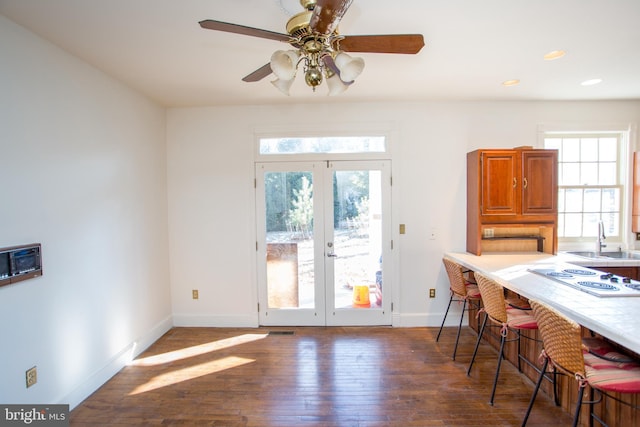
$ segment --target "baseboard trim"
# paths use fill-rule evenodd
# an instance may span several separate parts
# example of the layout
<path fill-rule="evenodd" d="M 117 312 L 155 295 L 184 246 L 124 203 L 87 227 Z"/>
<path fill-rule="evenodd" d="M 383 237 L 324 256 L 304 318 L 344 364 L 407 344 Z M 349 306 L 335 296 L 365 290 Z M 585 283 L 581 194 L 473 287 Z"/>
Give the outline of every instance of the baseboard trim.
<path fill-rule="evenodd" d="M 401 314 L 397 319 L 397 323 L 394 317 L 394 326 L 401 327 L 440 327 L 444 314 L 445 313 L 431 314 L 416 313 L 414 314 Z M 447 317 L 445 324 L 445 326 L 455 326 L 457 327 L 460 321 L 460 312 L 452 310 Z M 463 321 L 463 325 L 468 325 L 468 317 L 466 312 Z"/>
<path fill-rule="evenodd" d="M 174 314 L 173 319 L 174 326 L 179 327 L 249 327 L 253 328 L 259 326 L 257 313 L 254 315 L 250 314 L 242 315 L 220 315 L 222 316 L 211 315 Z"/>
<path fill-rule="evenodd" d="M 58 403 L 70 404 L 70 409 L 74 408 L 103 385 L 136 357 L 168 331 L 172 328 L 173 324 L 172 316 L 168 316 L 156 325 L 149 331 L 133 342 L 129 344 L 115 355 L 111 359 L 106 365 L 93 374 L 85 381 L 78 385 L 73 391 L 62 398 Z"/>

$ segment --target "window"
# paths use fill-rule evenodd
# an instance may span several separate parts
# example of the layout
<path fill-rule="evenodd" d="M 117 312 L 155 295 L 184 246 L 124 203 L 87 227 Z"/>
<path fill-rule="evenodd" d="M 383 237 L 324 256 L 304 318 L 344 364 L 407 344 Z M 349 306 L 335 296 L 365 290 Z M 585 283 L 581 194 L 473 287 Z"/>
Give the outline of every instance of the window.
<path fill-rule="evenodd" d="M 597 237 L 599 220 L 603 222 L 606 237 L 614 240 L 622 241 L 623 207 L 622 198 L 624 193 L 623 170 L 621 159 L 622 133 L 576 134 L 560 134 L 546 133 L 544 139 L 544 147 L 558 150 L 559 167 L 558 180 L 558 239 L 566 241 L 592 240 Z"/>
<path fill-rule="evenodd" d="M 387 149 L 384 136 L 375 136 L 371 137 L 305 137 L 283 138 L 259 138 L 259 155 L 292 155 L 324 153 L 339 154 L 378 153 L 385 153 Z"/>

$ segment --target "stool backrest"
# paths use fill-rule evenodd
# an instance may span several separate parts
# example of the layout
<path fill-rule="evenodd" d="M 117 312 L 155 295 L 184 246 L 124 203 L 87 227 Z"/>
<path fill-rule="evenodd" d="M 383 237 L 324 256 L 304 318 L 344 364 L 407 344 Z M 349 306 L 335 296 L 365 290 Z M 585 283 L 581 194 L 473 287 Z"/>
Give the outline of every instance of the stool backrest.
<path fill-rule="evenodd" d="M 530 305 L 537 323 L 540 336 L 543 342 L 543 347 L 545 352 L 551 360 L 553 365 L 571 375 L 578 373 L 584 377 L 585 369 L 582 348 L 582 338 L 580 325 L 568 318 L 549 306 L 536 300 L 530 300 Z"/>
<path fill-rule="evenodd" d="M 506 306 L 503 287 L 495 281 L 481 274 L 476 273 L 475 277 L 480 291 L 485 312 L 495 321 L 506 324 L 507 320 Z"/>
<path fill-rule="evenodd" d="M 466 287 L 463 272 L 462 266 L 447 258 L 443 258 L 443 262 L 449 279 L 450 285 L 450 289 L 456 294 L 463 297 L 466 296 Z"/>

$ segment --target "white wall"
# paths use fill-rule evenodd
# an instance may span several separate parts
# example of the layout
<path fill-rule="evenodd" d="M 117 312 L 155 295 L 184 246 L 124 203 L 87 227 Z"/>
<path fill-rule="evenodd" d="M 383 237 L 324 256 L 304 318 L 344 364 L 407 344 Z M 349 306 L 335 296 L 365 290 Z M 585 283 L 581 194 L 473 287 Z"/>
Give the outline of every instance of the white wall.
<path fill-rule="evenodd" d="M 70 403 L 73 407 L 121 367 L 126 359 L 152 342 L 171 326 L 167 225 L 165 111 L 107 76 L 0 16 L 0 242 L 0 247 L 37 242 L 42 244 L 44 273 L 42 277 L 0 288 L 0 403 Z M 38 383 L 29 389 L 25 388 L 25 371 L 35 365 L 38 370 Z"/>
<path fill-rule="evenodd" d="M 301 123 L 312 132 L 314 126 L 324 130 L 374 127 L 390 129 L 393 147 L 393 222 L 396 268 L 394 274 L 394 325 L 399 326 L 438 326 L 448 302 L 448 284 L 441 260 L 444 251 L 465 251 L 466 191 L 466 152 L 479 148 L 499 148 L 538 144 L 538 126 L 544 124 L 636 124 L 640 119 L 640 101 L 627 102 L 432 102 L 405 104 L 359 104 L 334 106 L 326 104 L 250 107 L 176 109 L 168 110 L 168 170 L 171 278 L 173 312 L 177 324 L 222 326 L 231 325 L 257 326 L 256 300 L 253 164 L 254 134 L 263 129 L 301 129 Z M 437 298 L 430 300 L 425 297 L 430 287 L 437 287 Z M 200 289 L 200 300 L 191 300 L 191 289 Z M 321 125 L 309 125 L 309 117 L 321 117 Z M 406 235 L 397 235 L 399 223 L 406 224 Z M 432 227 L 436 230 L 436 240 L 428 239 Z"/>
<path fill-rule="evenodd" d="M 254 230 L 253 148 L 255 131 L 277 128 L 320 130 L 385 129 L 391 138 L 393 158 L 394 301 L 396 326 L 438 325 L 448 299 L 448 286 L 441 262 L 443 252 L 465 250 L 465 153 L 480 147 L 508 147 L 537 144 L 537 125 L 549 123 L 637 123 L 640 118 L 640 101 L 627 102 L 555 103 L 433 102 L 402 104 L 373 103 L 333 106 L 328 104 L 178 109 L 164 110 L 105 75 L 0 16 L 0 247 L 35 242 L 43 244 L 44 277 L 0 288 L 0 403 L 70 403 L 73 407 L 116 372 L 131 357 L 152 342 L 172 325 L 257 326 Z M 37 364 L 39 384 L 26 390 L 25 371 Z M 439 289 L 436 300 L 425 297 L 430 286 Z M 191 289 L 200 290 L 200 300 L 191 300 Z M 407 225 L 406 235 L 396 234 L 401 222 Z M 321 117 L 320 125 L 309 125 L 310 117 Z M 438 238 L 427 239 L 433 227 Z"/>

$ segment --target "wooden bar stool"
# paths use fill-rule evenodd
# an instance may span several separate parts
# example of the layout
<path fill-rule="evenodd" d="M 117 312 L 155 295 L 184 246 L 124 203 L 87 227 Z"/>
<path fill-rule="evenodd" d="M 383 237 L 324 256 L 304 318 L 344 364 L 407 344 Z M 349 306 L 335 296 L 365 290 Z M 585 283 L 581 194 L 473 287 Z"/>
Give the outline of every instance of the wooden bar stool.
<path fill-rule="evenodd" d="M 588 386 L 604 395 L 610 392 L 633 394 L 640 394 L 640 361 L 636 361 L 631 358 L 616 351 L 606 341 L 596 338 L 583 338 L 580 325 L 566 317 L 554 309 L 538 301 L 530 301 L 534 317 L 537 322 L 544 349 L 542 355 L 544 360 L 542 368 L 521 426 L 526 425 L 544 374 L 550 364 L 559 372 L 575 378 L 578 384 L 578 399 L 574 413 L 573 426 L 577 426 L 583 401 L 584 389 Z M 597 402 L 592 399 L 588 402 L 590 406 L 590 426 L 595 418 L 601 425 L 606 426 L 605 422 L 593 412 L 593 405 Z M 617 399 L 622 404 L 628 404 Z"/>
<path fill-rule="evenodd" d="M 502 359 L 504 358 L 504 347 L 506 342 L 516 341 L 518 344 L 518 370 L 521 371 L 521 362 L 522 358 L 520 348 L 521 330 L 528 330 L 537 329 L 537 324 L 530 310 L 519 309 L 512 306 L 505 300 L 503 287 L 498 283 L 490 279 L 483 275 L 476 273 L 475 276 L 481 295 L 482 302 L 484 307 L 480 311 L 484 311 L 486 315 L 483 320 L 482 325 L 479 331 L 474 352 L 467 371 L 467 375 L 469 375 L 475 359 L 479 345 L 481 340 L 488 320 L 495 325 L 500 326 L 500 347 L 498 355 L 498 359 L 494 381 L 489 404 L 493 405 L 494 401 L 495 393 L 500 371 Z M 514 338 L 508 338 L 509 333 L 515 334 Z"/>
<path fill-rule="evenodd" d="M 448 276 L 450 287 L 450 298 L 443 320 L 436 338 L 437 343 L 442 331 L 450 308 L 453 301 L 462 302 L 462 311 L 460 317 L 452 358 L 452 360 L 455 360 L 464 314 L 469 308 L 466 304 L 473 305 L 479 308 L 480 293 L 476 284 L 465 279 L 464 274 L 469 271 L 464 271 L 460 265 L 447 258 L 443 258 L 443 262 Z"/>

